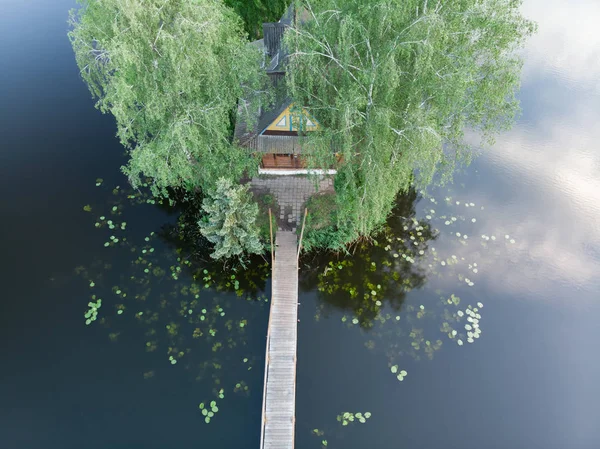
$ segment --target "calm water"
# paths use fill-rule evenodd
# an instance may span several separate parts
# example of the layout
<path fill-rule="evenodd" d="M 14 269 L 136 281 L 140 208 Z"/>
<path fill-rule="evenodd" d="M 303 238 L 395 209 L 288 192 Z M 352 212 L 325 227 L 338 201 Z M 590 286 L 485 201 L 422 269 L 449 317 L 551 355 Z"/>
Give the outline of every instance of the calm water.
<path fill-rule="evenodd" d="M 516 127 L 456 178 L 455 185 L 417 194 L 398 207 L 398 215 L 413 216 L 433 233 L 414 265 L 392 255 L 402 249 L 398 240 L 355 253 L 351 268 L 342 258 L 322 277 L 329 259 L 305 257 L 302 273 L 298 367 L 297 448 L 319 448 L 324 438 L 332 448 L 600 448 L 600 359 L 597 348 L 600 323 L 600 110 L 600 37 L 596 23 L 600 8 L 596 1 L 528 0 L 523 11 L 541 27 L 526 49 L 521 96 L 523 115 Z M 0 304 L 0 449 L 258 447 L 263 359 L 269 285 L 257 260 L 249 273 L 232 273 L 196 259 L 191 267 L 181 263 L 191 254 L 174 252 L 178 245 L 171 232 L 177 212 L 129 199 L 119 167 L 125 161 L 112 119 L 97 112 L 79 75 L 66 34 L 67 11 L 75 2 L 59 0 L 53 2 L 4 0 L 0 8 L 0 128 L 3 141 L 0 155 L 2 279 L 3 292 Z M 481 339 L 459 346 L 439 331 L 445 310 L 462 310 L 481 301 Z M 351 323 L 371 285 L 381 285 L 382 316 L 391 318 L 367 328 L 368 311 L 359 312 L 358 324 Z M 415 328 L 444 341 L 431 360 L 411 345 Z M 372 412 L 368 423 L 343 427 L 335 421 L 338 413 Z M 104 299 L 96 321 L 86 327 L 84 315 L 92 293 Z M 217 400 L 219 412 L 207 426 L 197 404 Z M 127 222 L 126 230 L 93 229 L 102 214 L 116 223 Z M 395 235 L 408 239 L 405 219 L 390 220 Z M 353 300 L 347 291 L 326 291 L 333 285 L 356 286 L 360 300 Z M 409 373 L 401 383 L 389 369 L 395 364 Z M 459 307 L 440 302 L 454 294 L 462 299 Z M 121 241 L 104 248 L 111 232 Z M 404 294 L 399 287 L 405 279 L 413 289 Z M 198 323 L 204 307 L 208 326 Z M 195 328 L 203 328 L 205 335 L 194 337 Z M 239 279 L 238 297 L 231 275 Z M 416 318 L 423 304 L 424 318 Z M 316 427 L 324 436 L 310 434 Z"/>

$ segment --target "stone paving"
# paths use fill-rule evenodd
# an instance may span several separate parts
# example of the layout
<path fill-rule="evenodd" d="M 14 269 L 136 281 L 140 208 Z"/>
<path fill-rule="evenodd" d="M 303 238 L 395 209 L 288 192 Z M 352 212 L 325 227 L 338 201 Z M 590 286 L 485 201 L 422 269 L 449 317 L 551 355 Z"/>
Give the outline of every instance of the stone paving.
<path fill-rule="evenodd" d="M 303 217 L 303 207 L 308 198 L 317 192 L 329 191 L 333 193 L 333 177 L 319 176 L 316 180 L 312 177 L 302 176 L 287 176 L 262 176 L 252 179 L 250 183 L 252 190 L 264 192 L 268 192 L 274 196 L 279 206 L 278 222 L 279 230 L 288 230 L 295 231 L 297 227 L 301 226 L 301 222 Z"/>

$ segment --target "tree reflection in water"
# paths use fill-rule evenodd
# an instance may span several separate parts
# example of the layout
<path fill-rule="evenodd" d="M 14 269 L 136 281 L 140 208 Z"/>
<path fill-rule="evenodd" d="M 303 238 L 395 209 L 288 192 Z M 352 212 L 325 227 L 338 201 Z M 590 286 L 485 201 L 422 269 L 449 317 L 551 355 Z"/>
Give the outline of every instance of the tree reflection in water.
<path fill-rule="evenodd" d="M 77 267 L 76 272 L 89 285 L 90 293 L 88 307 L 83 318 L 87 325 L 104 327 L 112 341 L 117 343 L 124 333 L 145 337 L 140 350 L 162 356 L 145 358 L 153 364 L 142 374 L 146 380 L 158 375 L 169 375 L 165 369 L 184 370 L 190 380 L 201 382 L 206 396 L 191 399 L 191 404 L 207 423 L 216 415 L 223 399 L 233 392 L 248 396 L 252 384 L 261 383 L 262 369 L 251 370 L 255 366 L 262 367 L 263 349 L 256 353 L 256 345 L 248 339 L 264 336 L 263 332 L 249 332 L 247 328 L 255 323 L 266 324 L 268 311 L 266 281 L 270 274 L 270 266 L 262 257 L 253 258 L 245 269 L 235 265 L 224 265 L 205 256 L 206 241 L 197 233 L 195 205 L 172 207 L 165 202 L 161 203 L 147 194 L 117 187 L 112 190 L 111 200 L 105 205 L 86 207 L 86 211 L 96 216 L 95 227 L 106 236 L 106 257 L 86 267 Z M 140 209 L 146 202 L 178 218 L 176 224 L 166 223 L 145 236 L 137 229 L 128 227 L 125 217 L 143 213 Z M 100 179 L 96 185 L 104 188 Z M 199 402 L 205 406 L 198 410 Z"/>

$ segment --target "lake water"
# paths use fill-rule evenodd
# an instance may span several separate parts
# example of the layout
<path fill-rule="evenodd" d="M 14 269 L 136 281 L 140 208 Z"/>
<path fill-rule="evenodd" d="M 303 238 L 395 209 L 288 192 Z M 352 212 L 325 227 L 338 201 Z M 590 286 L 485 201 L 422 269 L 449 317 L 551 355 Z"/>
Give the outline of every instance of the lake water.
<path fill-rule="evenodd" d="M 455 184 L 401 199 L 394 218 L 390 219 L 391 241 L 380 238 L 376 247 L 358 248 L 352 259 L 307 256 L 303 260 L 300 299 L 296 448 L 319 448 L 325 438 L 330 448 L 591 449 L 600 447 L 600 357 L 597 346 L 600 329 L 600 96 L 600 4 L 595 1 L 527 0 L 522 10 L 539 24 L 539 32 L 526 46 L 521 95 L 523 114 L 516 126 L 456 177 Z M 126 161 L 111 118 L 97 112 L 81 79 L 67 38 L 67 13 L 74 1 L 4 0 L 0 9 L 0 136 L 2 295 L 0 302 L 0 449 L 59 449 L 250 448 L 258 446 L 269 288 L 268 269 L 258 258 L 247 273 L 235 272 L 196 258 L 172 231 L 179 213 L 133 196 L 118 168 Z M 467 305 L 479 308 L 481 336 L 468 344 L 465 327 Z M 342 426 L 335 417 L 346 412 L 372 413 L 367 422 Z M 207 425 L 198 404 L 215 400 L 219 410 Z M 97 320 L 85 325 L 89 302 L 102 298 Z M 427 239 L 410 253 L 410 233 Z M 391 370 L 396 366 L 408 373 L 401 382 Z"/>

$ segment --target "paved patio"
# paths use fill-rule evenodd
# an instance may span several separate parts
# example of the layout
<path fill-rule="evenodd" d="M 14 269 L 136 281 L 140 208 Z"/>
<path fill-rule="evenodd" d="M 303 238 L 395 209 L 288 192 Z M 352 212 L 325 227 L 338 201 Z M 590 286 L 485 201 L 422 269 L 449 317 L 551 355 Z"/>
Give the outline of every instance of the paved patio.
<path fill-rule="evenodd" d="M 333 178 L 325 176 L 312 177 L 302 176 L 261 176 L 250 180 L 251 189 L 259 192 L 270 193 L 275 197 L 279 207 L 278 216 L 277 214 L 279 230 L 288 230 L 295 231 L 297 227 L 301 226 L 304 205 L 309 197 L 318 192 L 328 191 L 333 192 Z"/>

